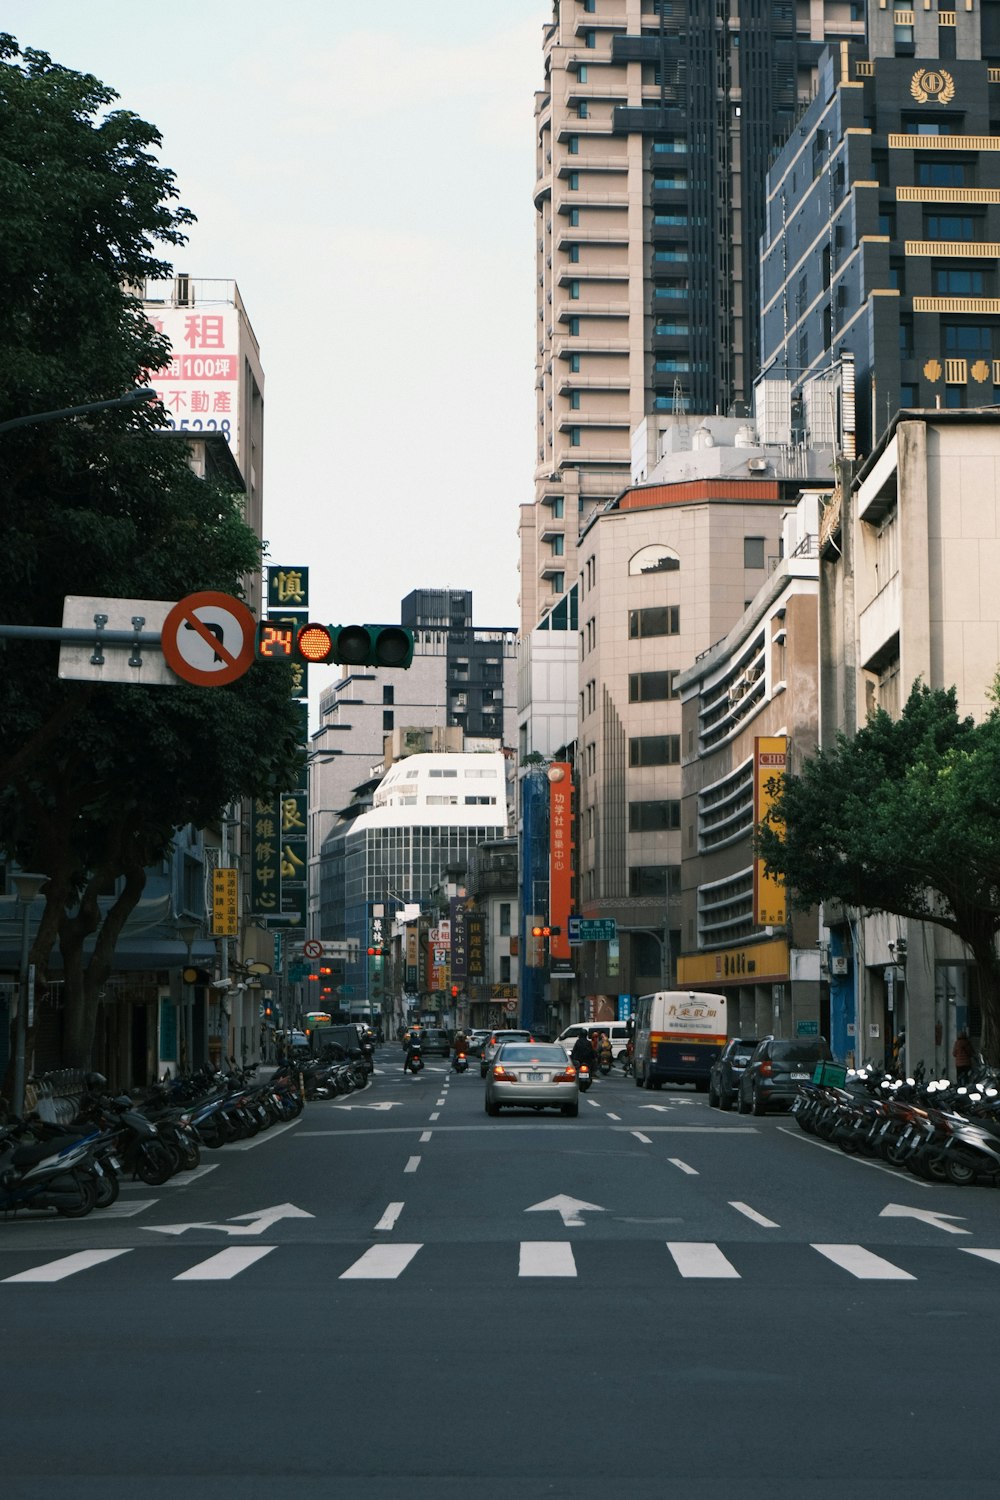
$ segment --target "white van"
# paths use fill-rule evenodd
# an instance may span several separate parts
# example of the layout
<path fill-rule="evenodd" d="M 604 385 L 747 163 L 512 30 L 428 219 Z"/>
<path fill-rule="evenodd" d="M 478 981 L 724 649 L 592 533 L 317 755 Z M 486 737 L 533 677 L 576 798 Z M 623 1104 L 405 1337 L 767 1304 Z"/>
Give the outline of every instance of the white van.
<path fill-rule="evenodd" d="M 605 1022 L 598 1021 L 575 1023 L 565 1028 L 556 1040 L 569 1053 L 580 1035 L 591 1035 L 594 1031 L 607 1032 L 610 1041 L 614 1058 L 618 1063 L 623 1063 L 627 1054 L 627 1046 L 629 1038 L 629 1025 L 625 1022 Z"/>
<path fill-rule="evenodd" d="M 678 1083 L 693 1082 L 701 1093 L 708 1090 L 710 1068 L 724 1047 L 727 1039 L 727 1001 L 723 994 L 691 991 L 666 991 L 638 997 L 634 1016 L 634 1057 L 636 1086 L 659 1090 L 665 1082 Z"/>

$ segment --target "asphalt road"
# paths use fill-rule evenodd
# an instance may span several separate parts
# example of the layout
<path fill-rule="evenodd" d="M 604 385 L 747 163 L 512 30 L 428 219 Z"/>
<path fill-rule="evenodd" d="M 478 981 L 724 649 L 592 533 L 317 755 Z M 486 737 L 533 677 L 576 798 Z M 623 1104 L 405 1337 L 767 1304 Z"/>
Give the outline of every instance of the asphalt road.
<path fill-rule="evenodd" d="M 520 1497 L 840 1497 L 866 1494 L 940 1500 L 962 1475 L 993 1483 L 992 1315 L 1000 1292 L 1000 1197 L 988 1189 L 930 1185 L 807 1139 L 786 1115 L 758 1119 L 716 1112 L 689 1090 L 640 1091 L 618 1074 L 595 1082 L 576 1120 L 514 1112 L 488 1119 L 478 1069 L 456 1078 L 435 1058 L 418 1078 L 403 1077 L 399 1049 L 383 1048 L 372 1085 L 343 1101 L 311 1103 L 300 1120 L 203 1157 L 203 1167 L 158 1189 L 126 1183 L 116 1207 L 75 1222 L 39 1216 L 0 1223 L 0 1325 L 4 1357 L 0 1491 L 6 1500 L 293 1495 L 372 1500 Z"/>

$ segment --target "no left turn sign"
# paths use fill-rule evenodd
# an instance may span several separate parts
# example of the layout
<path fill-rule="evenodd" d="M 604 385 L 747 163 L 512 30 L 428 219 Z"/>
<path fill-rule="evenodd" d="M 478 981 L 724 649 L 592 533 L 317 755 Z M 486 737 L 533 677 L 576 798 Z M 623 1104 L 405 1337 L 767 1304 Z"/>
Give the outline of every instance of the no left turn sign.
<path fill-rule="evenodd" d="M 201 686 L 225 685 L 243 676 L 255 659 L 255 620 L 249 609 L 239 600 L 222 592 L 204 591 L 185 597 L 170 609 L 161 629 L 161 644 L 165 660 L 174 673 L 187 682 Z"/>
<path fill-rule="evenodd" d="M 304 941 L 303 948 L 304 957 L 313 958 L 321 957 L 323 953 L 323 946 L 322 942 L 314 939 Z"/>

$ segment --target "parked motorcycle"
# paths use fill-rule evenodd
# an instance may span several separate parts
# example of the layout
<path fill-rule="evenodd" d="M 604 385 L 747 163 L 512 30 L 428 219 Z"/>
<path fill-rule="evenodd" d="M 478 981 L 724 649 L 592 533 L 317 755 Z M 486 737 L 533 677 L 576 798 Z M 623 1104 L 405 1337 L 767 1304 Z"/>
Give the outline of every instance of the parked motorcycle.
<path fill-rule="evenodd" d="M 19 1119 L 0 1129 L 0 1211 L 6 1213 L 24 1209 L 54 1208 L 63 1217 L 78 1218 L 89 1214 L 96 1205 L 97 1192 L 92 1153 L 88 1143 L 70 1135 L 43 1141 L 25 1140 L 29 1128 Z"/>

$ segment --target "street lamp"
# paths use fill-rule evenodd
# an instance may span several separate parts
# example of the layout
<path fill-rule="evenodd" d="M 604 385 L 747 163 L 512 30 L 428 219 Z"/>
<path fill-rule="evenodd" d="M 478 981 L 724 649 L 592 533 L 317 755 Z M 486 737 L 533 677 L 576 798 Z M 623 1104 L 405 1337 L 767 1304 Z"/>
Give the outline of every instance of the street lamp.
<path fill-rule="evenodd" d="M 158 399 L 158 394 L 152 387 L 136 387 L 121 396 L 66 408 L 16 417 L 0 423 L 0 432 L 5 432 L 22 426 L 37 425 L 108 409 L 135 407 Z"/>
<path fill-rule="evenodd" d="M 35 899 L 48 879 L 46 875 L 20 873 L 13 876 L 17 899 L 22 908 L 21 943 L 15 1049 L 15 1062 L 13 1088 L 13 1107 L 16 1114 L 23 1115 L 25 1084 L 26 1051 L 28 1029 L 29 947 L 30 910 Z M 32 982 L 32 1000 L 34 972 L 32 967 L 30 978 Z"/>

